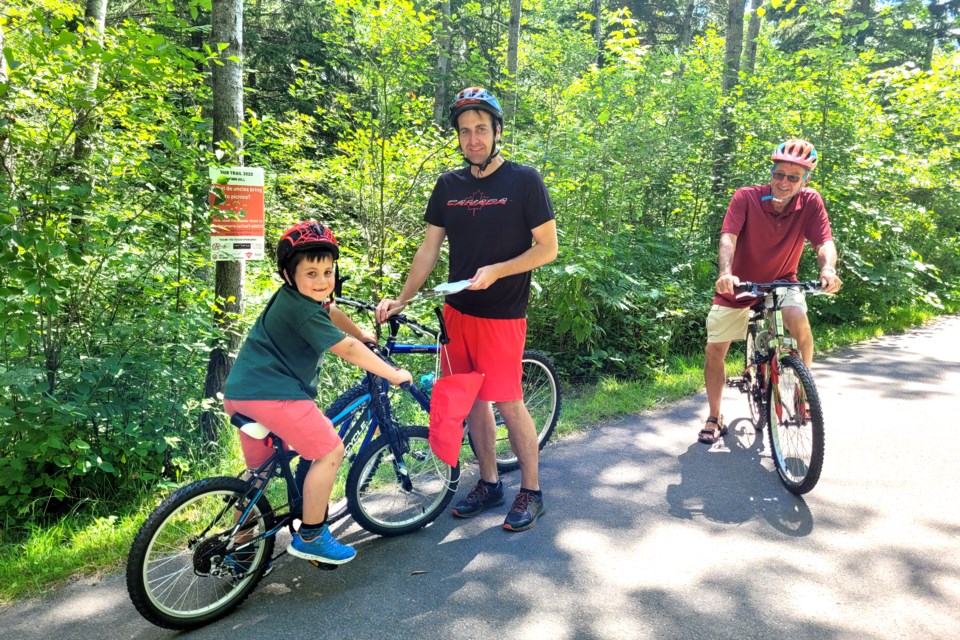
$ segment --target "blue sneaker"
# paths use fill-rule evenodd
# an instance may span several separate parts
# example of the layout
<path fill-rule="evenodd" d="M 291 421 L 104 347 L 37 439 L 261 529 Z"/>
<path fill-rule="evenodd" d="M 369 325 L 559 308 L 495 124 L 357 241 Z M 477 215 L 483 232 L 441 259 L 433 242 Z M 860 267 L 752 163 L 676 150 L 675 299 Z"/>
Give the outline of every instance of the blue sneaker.
<path fill-rule="evenodd" d="M 235 583 L 247 577 L 247 573 L 251 570 L 253 561 L 255 554 L 253 551 L 236 551 L 229 554 L 223 559 L 223 565 L 229 572 L 228 580 Z M 273 568 L 272 562 L 268 561 L 266 568 L 261 577 L 265 577 L 271 573 Z"/>
<path fill-rule="evenodd" d="M 309 540 L 305 540 L 301 537 L 300 532 L 295 533 L 286 551 L 293 556 L 322 563 L 338 565 L 346 563 L 356 558 L 356 550 L 351 546 L 342 544 L 334 538 L 325 524 L 317 536 Z"/>
<path fill-rule="evenodd" d="M 223 560 L 223 566 L 236 575 L 241 575 L 250 570 L 255 553 L 248 551 L 235 551 L 225 556 Z"/>
<path fill-rule="evenodd" d="M 511 510 L 508 514 L 503 525 L 504 529 L 517 532 L 521 531 L 525 531 L 535 526 L 536 522 L 545 512 L 542 496 L 529 493 L 525 491 L 521 491 L 516 497 Z"/>

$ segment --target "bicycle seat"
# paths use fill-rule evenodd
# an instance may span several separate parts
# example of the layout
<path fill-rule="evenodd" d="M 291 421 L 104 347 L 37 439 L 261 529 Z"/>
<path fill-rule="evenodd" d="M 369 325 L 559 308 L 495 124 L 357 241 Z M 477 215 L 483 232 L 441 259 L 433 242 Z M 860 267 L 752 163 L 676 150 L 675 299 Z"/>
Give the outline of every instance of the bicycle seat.
<path fill-rule="evenodd" d="M 230 423 L 248 435 L 256 439 L 264 439 L 271 432 L 267 428 L 251 418 L 239 413 L 230 416 Z"/>

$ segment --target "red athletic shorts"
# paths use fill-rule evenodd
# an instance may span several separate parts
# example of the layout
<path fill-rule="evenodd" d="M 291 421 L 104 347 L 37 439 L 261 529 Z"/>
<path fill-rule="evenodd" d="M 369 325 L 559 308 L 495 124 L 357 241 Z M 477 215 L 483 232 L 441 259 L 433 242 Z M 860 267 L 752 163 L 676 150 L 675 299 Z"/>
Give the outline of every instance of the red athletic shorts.
<path fill-rule="evenodd" d="M 319 409 L 314 400 L 238 400 L 224 399 L 225 410 L 230 415 L 239 413 L 255 420 L 278 436 L 293 450 L 300 454 L 302 458 L 310 460 L 318 459 L 336 449 L 341 441 L 331 422 Z M 255 439 L 238 430 L 244 457 L 248 468 L 255 469 L 265 462 L 273 452 L 272 447 L 268 446 L 266 439 Z"/>
<path fill-rule="evenodd" d="M 526 319 L 493 319 L 476 317 L 462 313 L 445 304 L 444 318 L 451 342 L 443 348 L 441 355 L 442 372 L 446 374 L 476 371 L 486 374 L 477 399 L 498 402 L 522 400 L 523 394 L 521 385 L 522 363 L 526 332 Z"/>

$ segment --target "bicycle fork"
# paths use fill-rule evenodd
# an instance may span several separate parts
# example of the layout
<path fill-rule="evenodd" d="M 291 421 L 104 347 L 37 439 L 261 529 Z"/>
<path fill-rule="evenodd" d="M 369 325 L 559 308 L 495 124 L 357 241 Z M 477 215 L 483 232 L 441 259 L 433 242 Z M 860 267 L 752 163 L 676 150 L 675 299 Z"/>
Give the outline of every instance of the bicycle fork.
<path fill-rule="evenodd" d="M 408 469 L 404 463 L 403 456 L 405 452 L 404 445 L 400 436 L 400 430 L 392 421 L 391 412 L 388 395 L 389 390 L 388 383 L 381 381 L 378 389 L 370 389 L 377 394 L 378 400 L 373 408 L 377 419 L 382 426 L 381 431 L 386 433 L 393 458 L 393 466 L 397 479 L 404 491 L 411 492 L 413 488 Z"/>

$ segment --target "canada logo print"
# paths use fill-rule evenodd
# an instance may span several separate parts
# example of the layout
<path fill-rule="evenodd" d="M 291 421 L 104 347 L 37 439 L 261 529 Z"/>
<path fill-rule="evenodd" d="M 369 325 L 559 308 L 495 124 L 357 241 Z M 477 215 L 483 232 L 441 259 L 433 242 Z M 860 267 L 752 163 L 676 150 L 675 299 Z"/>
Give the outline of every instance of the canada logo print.
<path fill-rule="evenodd" d="M 465 208 L 473 216 L 482 211 L 484 207 L 497 206 L 504 206 L 508 204 L 508 198 L 492 198 L 488 196 L 481 190 L 477 190 L 468 197 L 461 199 L 452 199 L 447 201 L 447 206 L 451 208 Z"/>

